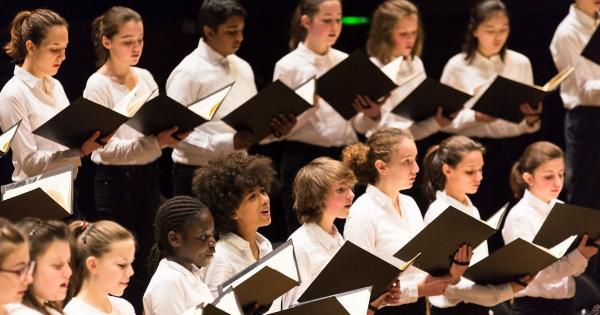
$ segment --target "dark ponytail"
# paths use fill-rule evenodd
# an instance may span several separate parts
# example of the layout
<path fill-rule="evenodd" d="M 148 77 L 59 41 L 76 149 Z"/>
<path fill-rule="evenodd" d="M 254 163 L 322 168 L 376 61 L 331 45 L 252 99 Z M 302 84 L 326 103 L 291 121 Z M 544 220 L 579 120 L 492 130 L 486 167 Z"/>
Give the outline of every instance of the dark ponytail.
<path fill-rule="evenodd" d="M 515 162 L 511 170 L 510 181 L 511 188 L 515 197 L 522 198 L 525 191 L 528 187 L 528 185 L 524 180 L 522 175 L 526 172 L 532 174 L 539 166 L 551 160 L 558 159 L 564 159 L 564 154 L 561 148 L 550 142 L 544 141 L 540 141 L 531 144 L 527 147 L 517 162 Z"/>

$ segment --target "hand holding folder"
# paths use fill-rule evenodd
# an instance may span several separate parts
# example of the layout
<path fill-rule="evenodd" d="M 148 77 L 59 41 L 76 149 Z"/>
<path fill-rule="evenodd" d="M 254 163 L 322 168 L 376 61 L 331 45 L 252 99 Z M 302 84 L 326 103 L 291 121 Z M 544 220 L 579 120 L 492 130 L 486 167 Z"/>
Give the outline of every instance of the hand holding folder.
<path fill-rule="evenodd" d="M 21 120 L 19 120 L 19 121 L 5 131 L 4 133 L 0 134 L 0 157 L 1 157 L 7 154 L 9 150 L 15 135 L 21 122 Z"/>
<path fill-rule="evenodd" d="M 24 217 L 37 217 L 45 220 L 56 219 L 61 219 L 72 214 L 73 169 L 71 165 L 62 168 L 56 169 L 34 177 L 0 187 L 0 217 L 4 217 L 15 222 Z"/>

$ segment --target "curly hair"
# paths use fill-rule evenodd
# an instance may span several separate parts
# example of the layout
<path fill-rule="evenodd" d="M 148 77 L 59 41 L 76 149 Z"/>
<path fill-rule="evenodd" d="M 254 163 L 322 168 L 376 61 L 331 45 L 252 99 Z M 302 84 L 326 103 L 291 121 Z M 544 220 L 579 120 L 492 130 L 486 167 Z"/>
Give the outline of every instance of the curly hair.
<path fill-rule="evenodd" d="M 317 222 L 322 218 L 325 201 L 330 191 L 333 184 L 337 181 L 352 187 L 356 184 L 357 180 L 353 172 L 349 168 L 339 161 L 326 157 L 321 157 L 312 161 L 301 169 L 297 174 L 293 184 L 294 206 L 298 219 L 301 223 Z"/>
<path fill-rule="evenodd" d="M 260 155 L 250 155 L 240 152 L 233 152 L 228 154 L 224 154 L 209 161 L 207 166 L 201 167 L 197 170 L 192 181 L 192 192 L 201 202 L 209 208 L 215 222 L 215 231 L 217 235 L 224 232 L 230 232 L 237 233 L 237 223 L 233 218 L 234 213 L 239 207 L 245 194 L 250 190 L 256 187 L 262 187 L 269 193 L 272 181 L 276 173 L 272 165 L 271 159 Z"/>

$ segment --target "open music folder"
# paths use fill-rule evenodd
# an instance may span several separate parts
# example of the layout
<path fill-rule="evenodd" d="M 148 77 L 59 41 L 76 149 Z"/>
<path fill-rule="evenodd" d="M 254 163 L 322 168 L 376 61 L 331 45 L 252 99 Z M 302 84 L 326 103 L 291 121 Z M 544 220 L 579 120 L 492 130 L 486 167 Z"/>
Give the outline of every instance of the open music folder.
<path fill-rule="evenodd" d="M 595 240 L 600 238 L 600 210 L 593 209 L 575 205 L 556 202 L 535 237 L 533 243 L 546 247 L 550 247 L 554 246 L 570 235 L 577 235 L 579 240 L 582 235 L 587 233 L 590 241 Z"/>
<path fill-rule="evenodd" d="M 125 123 L 145 135 L 155 135 L 163 131 L 174 127 L 178 127 L 178 132 L 187 132 L 211 120 L 230 91 L 234 83 L 231 83 L 196 101 L 191 104 L 182 104 L 165 95 L 161 94 L 144 102 L 140 106 L 139 99 L 145 99 L 142 97 L 126 106 L 127 114 L 132 117 Z"/>
<path fill-rule="evenodd" d="M 386 96 L 398 86 L 380 69 L 375 65 L 363 51 L 359 49 L 354 52 L 327 72 L 317 79 L 317 94 L 330 104 L 341 116 L 348 120 L 357 114 L 352 104 L 357 95 L 365 95 L 375 101 L 379 100 Z"/>
<path fill-rule="evenodd" d="M 285 310 L 272 313 L 270 314 L 283 315 L 295 315 L 316 314 L 339 315 L 363 315 L 367 314 L 368 306 L 370 301 L 371 291 L 371 287 L 367 287 L 334 295 L 296 304 Z"/>
<path fill-rule="evenodd" d="M 0 187 L 0 217 L 4 217 L 12 221 L 17 221 L 25 217 L 36 217 L 47 220 L 54 219 L 61 219 L 72 214 L 73 182 L 73 170 L 72 166 L 66 166 L 15 183 L 4 185 Z"/>
<path fill-rule="evenodd" d="M 481 87 L 472 100 L 465 105 L 465 106 L 488 115 L 516 123 L 520 122 L 525 118 L 520 109 L 521 104 L 527 103 L 534 108 L 548 95 L 553 91 L 568 77 L 573 73 L 574 67 L 567 67 L 561 71 L 547 82 L 544 86 L 530 85 L 521 83 L 498 75 L 489 83 Z"/>
<path fill-rule="evenodd" d="M 527 275 L 534 275 L 539 271 L 550 265 L 558 260 L 566 253 L 577 236 L 573 235 L 565 239 L 553 248 L 549 249 L 532 243 L 519 238 L 499 249 L 467 269 L 463 276 L 464 277 L 476 283 L 484 285 L 490 284 L 494 285 L 516 280 Z"/>
<path fill-rule="evenodd" d="M 410 266 L 414 260 L 414 256 L 406 262 L 400 269 L 347 240 L 344 244 L 298 299 L 298 302 L 305 302 L 320 298 L 354 290 L 365 287 L 372 287 L 370 301 L 374 300 L 384 293 L 398 277 L 400 273 Z M 357 270 L 369 271 L 367 272 L 357 272 Z"/>
<path fill-rule="evenodd" d="M 299 273 L 294 252 L 293 241 L 290 239 L 273 251 L 261 258 L 255 263 L 251 265 L 224 283 L 218 286 L 218 291 L 220 295 L 227 291 L 230 287 L 233 290 L 240 306 L 244 309 L 249 305 L 259 304 L 260 305 L 269 305 L 276 299 L 300 283 Z"/>
<path fill-rule="evenodd" d="M 7 154 L 9 150 L 15 135 L 20 125 L 21 121 L 20 119 L 19 121 L 14 124 L 4 132 L 5 133 L 0 134 L 0 157 L 1 157 Z"/>
<path fill-rule="evenodd" d="M 428 273 L 433 276 L 447 275 L 452 264 L 453 256 L 461 245 L 468 244 L 474 249 L 495 233 L 499 228 L 503 217 L 507 209 L 508 205 L 506 204 L 489 219 L 485 221 L 475 218 L 455 208 L 450 206 L 424 228 L 397 252 L 394 256 L 405 261 L 420 253 L 414 262 L 414 266 Z"/>
<path fill-rule="evenodd" d="M 274 81 L 246 102 L 221 119 L 230 126 L 238 131 L 247 131 L 253 133 L 256 139 L 259 141 L 272 134 L 271 122 L 274 117 L 280 114 L 290 114 L 297 116 L 301 114 L 312 107 L 315 99 L 315 79 L 311 78 L 294 89 L 291 89 L 279 80 Z"/>

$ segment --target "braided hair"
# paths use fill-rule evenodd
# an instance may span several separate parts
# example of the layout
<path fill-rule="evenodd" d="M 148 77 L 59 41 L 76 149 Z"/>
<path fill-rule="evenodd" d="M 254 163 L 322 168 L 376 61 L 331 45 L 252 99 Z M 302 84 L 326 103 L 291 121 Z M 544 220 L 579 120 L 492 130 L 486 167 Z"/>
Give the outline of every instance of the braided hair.
<path fill-rule="evenodd" d="M 182 195 L 171 198 L 165 201 L 159 209 L 155 217 L 154 226 L 154 237 L 156 241 L 151 250 L 149 260 L 149 266 L 152 273 L 156 270 L 161 259 L 175 254 L 173 248 L 170 244 L 168 238 L 169 232 L 182 232 L 184 235 L 191 219 L 198 215 L 201 215 L 210 210 L 204 204 L 197 199 L 189 196 Z"/>

